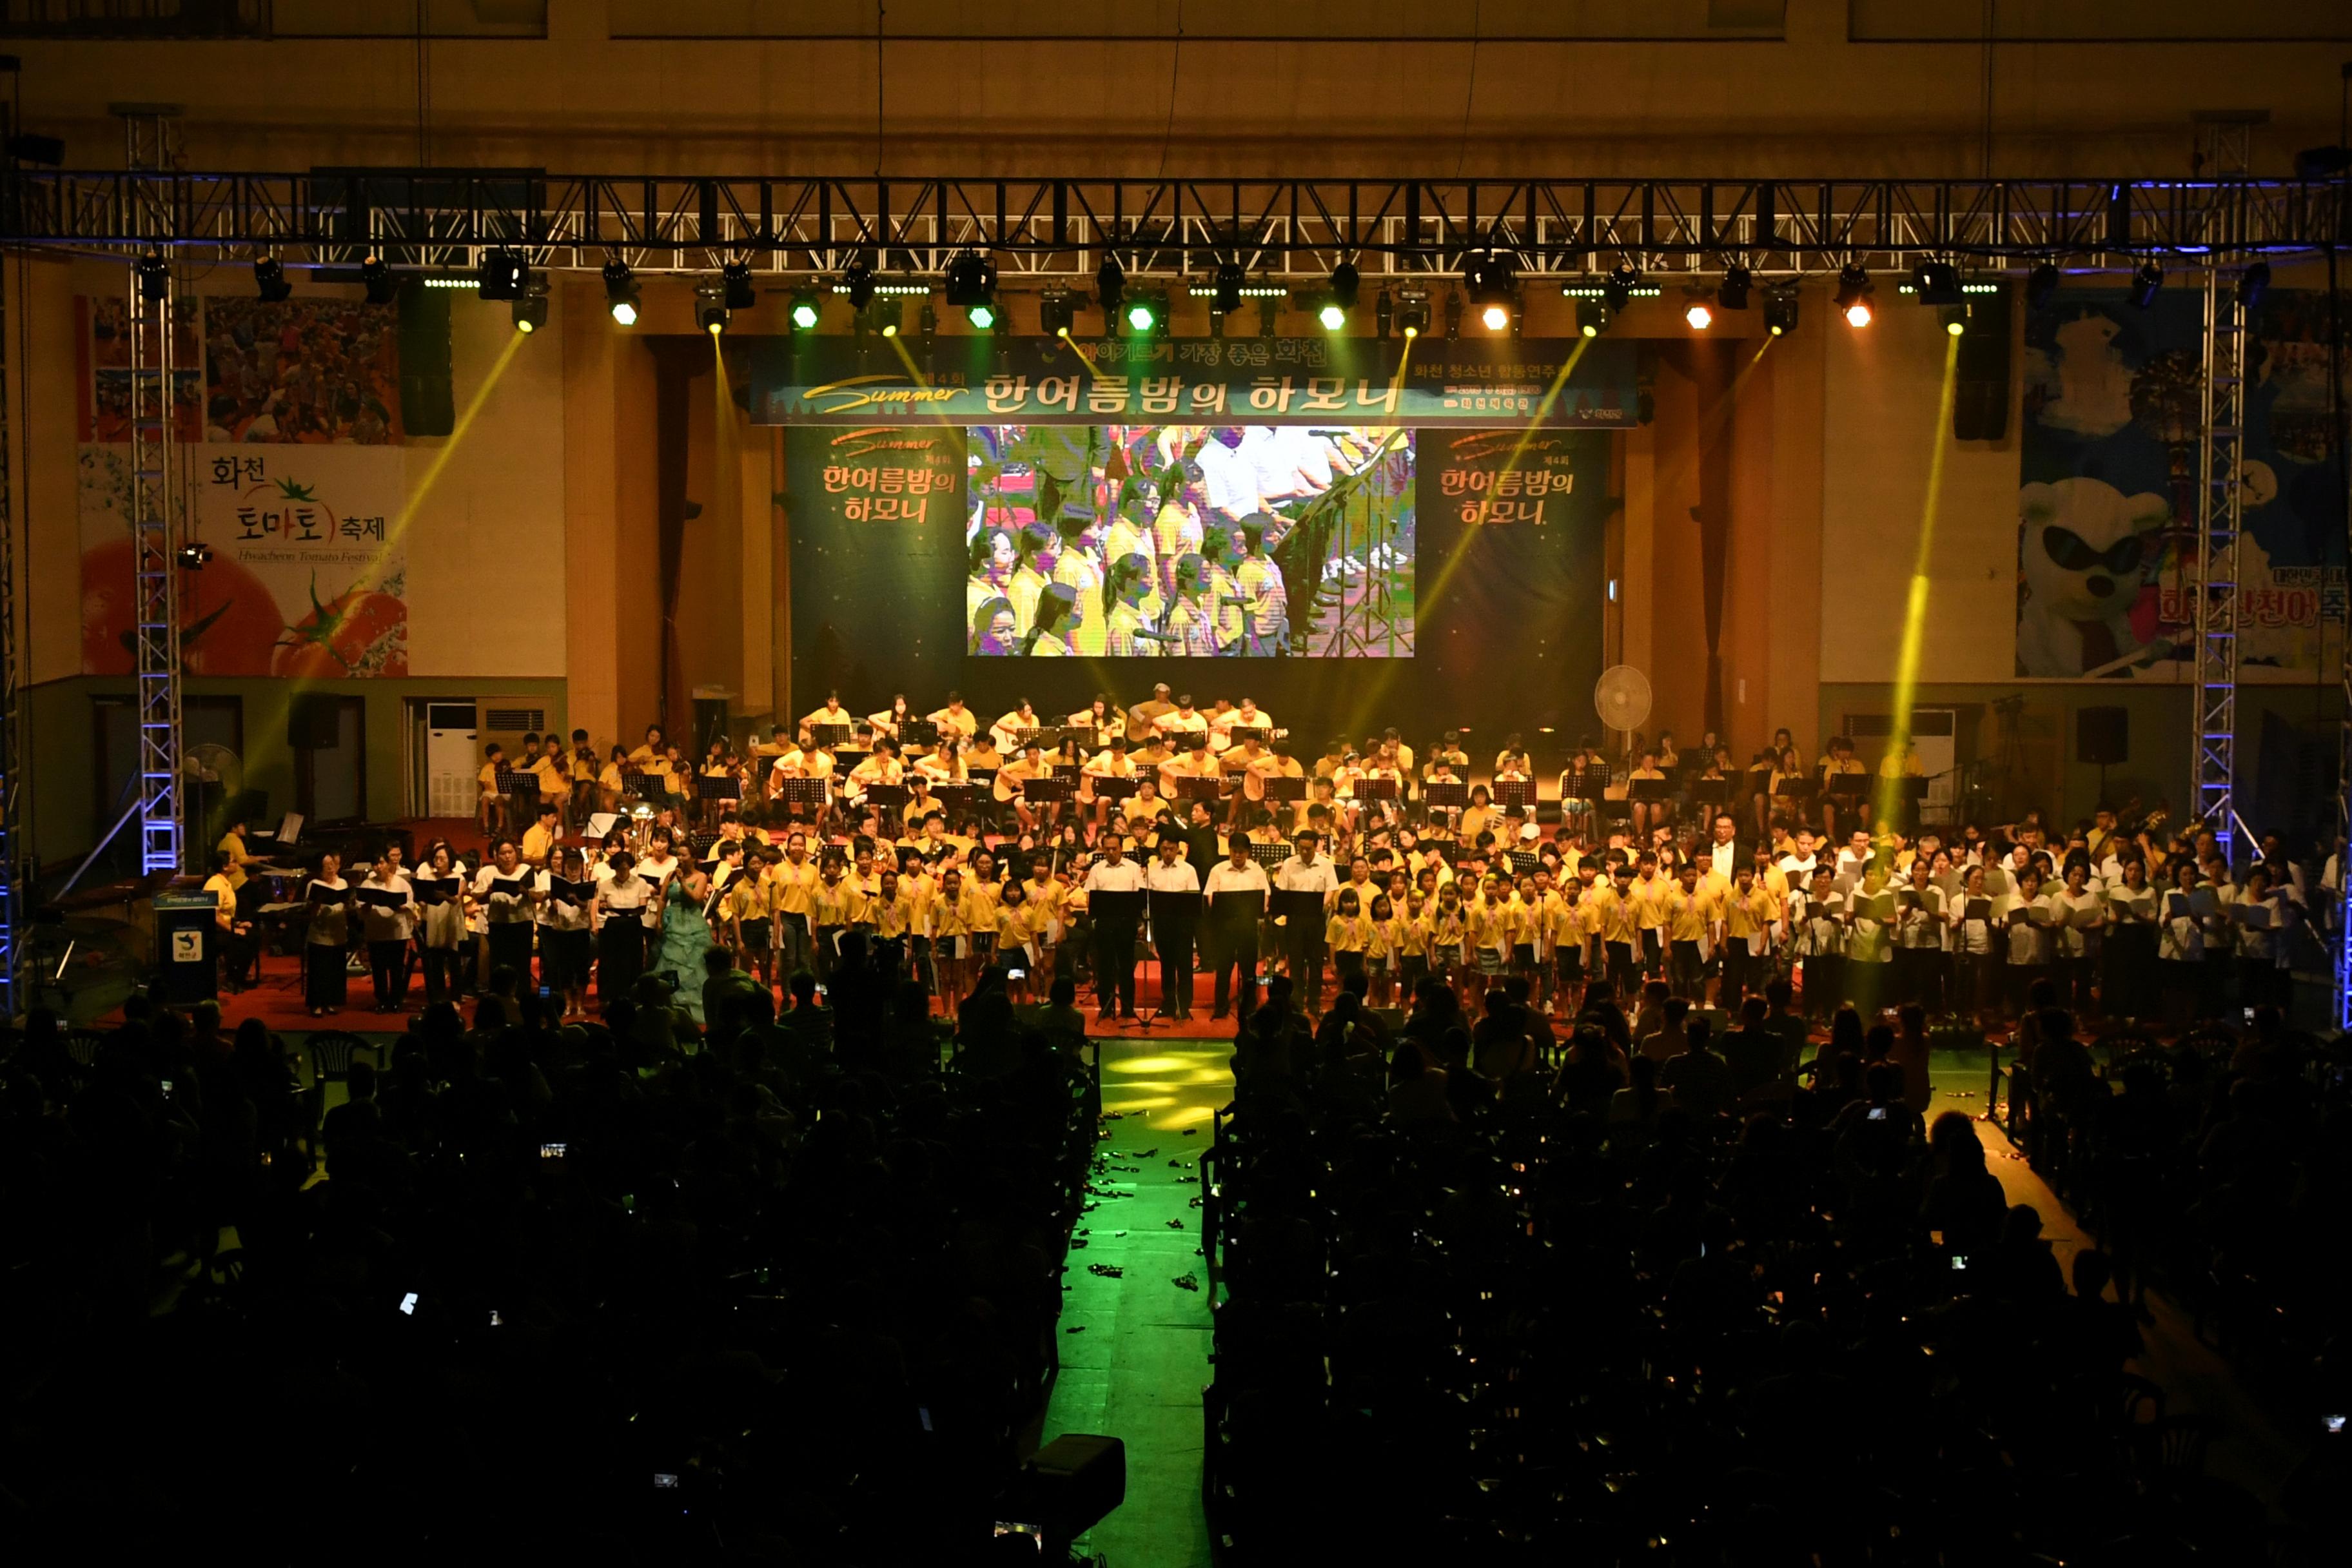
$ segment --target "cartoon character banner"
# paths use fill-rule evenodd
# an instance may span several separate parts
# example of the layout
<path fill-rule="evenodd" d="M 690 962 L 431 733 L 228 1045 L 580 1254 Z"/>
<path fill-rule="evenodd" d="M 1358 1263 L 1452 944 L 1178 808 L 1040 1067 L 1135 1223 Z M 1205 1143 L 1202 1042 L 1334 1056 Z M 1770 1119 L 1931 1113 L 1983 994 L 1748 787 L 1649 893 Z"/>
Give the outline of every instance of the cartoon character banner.
<path fill-rule="evenodd" d="M 404 676 L 409 673 L 404 551 L 399 535 L 406 455 L 399 447 L 327 444 L 300 446 L 203 443 L 185 447 L 189 535 L 213 552 L 205 565 L 179 574 L 182 663 L 187 676 L 268 676 L 315 679 Z M 127 675 L 133 671 L 134 588 L 128 445 L 92 441 L 79 449 L 84 674 Z"/>
<path fill-rule="evenodd" d="M 2021 474 L 2016 674 L 2028 679 L 2187 680 L 2192 676 L 2194 596 L 2187 585 L 2197 543 L 2203 299 L 2193 289 L 2167 289 L 2144 311 L 2116 291 L 2063 291 L 2027 320 Z M 2244 527 L 2240 553 L 2242 679 L 2298 681 L 2337 661 L 2347 615 L 2345 500 L 2329 438 L 2327 297 L 2323 291 L 2272 290 L 2251 319 L 2242 483 Z"/>

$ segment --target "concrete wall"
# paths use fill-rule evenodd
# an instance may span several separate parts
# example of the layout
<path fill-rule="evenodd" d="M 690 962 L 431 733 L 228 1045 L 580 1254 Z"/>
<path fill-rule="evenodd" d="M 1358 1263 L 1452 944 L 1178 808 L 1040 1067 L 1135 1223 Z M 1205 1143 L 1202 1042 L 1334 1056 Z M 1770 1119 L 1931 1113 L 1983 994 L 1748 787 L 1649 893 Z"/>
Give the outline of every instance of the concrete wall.
<path fill-rule="evenodd" d="M 1504 3 L 1482 5 L 1214 3 L 1037 5 L 890 4 L 879 50 L 872 3 L 838 7 L 551 0 L 543 37 L 434 38 L 353 37 L 179 43 L 19 42 L 26 123 L 67 137 L 76 165 L 112 167 L 121 142 L 104 108 L 117 100 L 184 103 L 184 145 L 194 166 L 265 168 L 355 163 L 535 165 L 584 171 L 1071 173 L 1544 174 L 1719 172 L 1728 174 L 2187 174 L 2193 110 L 2263 110 L 2255 166 L 2282 173 L 2294 150 L 2335 139 L 2338 43 L 2351 31 L 2340 8 L 2273 0 L 2221 14 L 2190 1 L 1997 7 L 1993 44 L 1976 0 L 1867 5 L 1858 28 L 1847 0 Z M 381 26 L 398 35 L 414 26 L 411 7 L 375 5 Z"/>

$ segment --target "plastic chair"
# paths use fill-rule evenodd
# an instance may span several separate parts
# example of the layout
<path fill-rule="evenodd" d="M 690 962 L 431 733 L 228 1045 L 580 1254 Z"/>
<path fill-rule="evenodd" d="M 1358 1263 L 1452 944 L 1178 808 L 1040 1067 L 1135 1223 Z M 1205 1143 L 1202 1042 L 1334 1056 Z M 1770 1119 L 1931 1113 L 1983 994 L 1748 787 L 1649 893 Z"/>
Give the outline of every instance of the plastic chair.
<path fill-rule="evenodd" d="M 71 1059 L 79 1066 L 86 1068 L 94 1066 L 96 1055 L 110 1032 L 83 1027 L 68 1030 L 67 1037 L 67 1051 Z"/>

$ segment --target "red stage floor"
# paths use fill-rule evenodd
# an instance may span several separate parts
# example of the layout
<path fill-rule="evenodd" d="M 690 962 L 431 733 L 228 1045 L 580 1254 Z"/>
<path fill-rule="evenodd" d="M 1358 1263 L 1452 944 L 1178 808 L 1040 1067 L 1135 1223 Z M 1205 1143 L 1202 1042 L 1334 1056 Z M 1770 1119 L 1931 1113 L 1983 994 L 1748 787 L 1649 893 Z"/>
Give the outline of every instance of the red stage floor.
<path fill-rule="evenodd" d="M 321 1028 L 362 1034 L 402 1033 L 424 1009 L 421 977 L 412 980 L 407 1004 L 400 1016 L 379 1014 L 373 1009 L 371 979 L 363 974 L 350 974 L 347 984 L 348 1006 L 323 1019 L 312 1018 L 303 1002 L 299 959 L 273 954 L 262 960 L 262 984 L 241 994 L 219 997 L 225 1023 L 231 1026 L 257 1017 L 277 1033 L 293 1035 Z M 1148 1029 L 1096 1019 L 1090 992 L 1078 999 L 1089 1020 L 1089 1033 L 1108 1037 L 1231 1040 L 1234 1030 L 1232 1021 L 1209 1019 L 1209 982 L 1195 981 L 1200 996 L 1192 1018 L 1183 1023 L 1160 1023 Z M 1139 972 L 1138 997 L 1139 1014 L 1148 1017 L 1159 1003 L 1156 976 L 1146 964 Z M 123 1022 L 119 1007 L 98 1020 L 100 1026 L 111 1027 Z"/>

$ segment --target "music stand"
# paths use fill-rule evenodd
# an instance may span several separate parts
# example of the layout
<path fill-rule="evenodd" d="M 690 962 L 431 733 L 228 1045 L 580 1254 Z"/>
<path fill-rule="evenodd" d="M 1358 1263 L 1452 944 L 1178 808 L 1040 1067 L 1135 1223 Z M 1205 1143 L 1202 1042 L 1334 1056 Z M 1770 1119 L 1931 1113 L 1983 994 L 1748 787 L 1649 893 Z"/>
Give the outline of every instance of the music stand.
<path fill-rule="evenodd" d="M 1530 875 L 1540 866 L 1540 858 L 1536 852 L 1509 847 L 1505 852 L 1513 868 L 1514 876 Z"/>
<path fill-rule="evenodd" d="M 1173 780 L 1173 798 L 1183 801 L 1204 800 L 1213 803 L 1222 797 L 1222 784 L 1219 779 L 1194 775 L 1181 775 Z"/>
<path fill-rule="evenodd" d="M 911 797 L 911 793 L 906 785 L 878 783 L 866 786 L 865 795 L 867 805 L 880 812 L 901 813 Z"/>
<path fill-rule="evenodd" d="M 1360 801 L 1395 801 L 1400 796 L 1400 784 L 1398 780 L 1391 778 L 1375 778 L 1367 776 L 1355 780 L 1351 786 L 1355 797 Z"/>
<path fill-rule="evenodd" d="M 1074 780 L 1059 777 L 1037 777 L 1021 781 L 1022 798 L 1025 804 L 1056 804 L 1070 801 L 1075 795 L 1076 787 Z"/>
<path fill-rule="evenodd" d="M 1087 894 L 1087 912 L 1096 931 L 1096 954 L 1102 952 L 1106 932 L 1113 937 L 1108 944 L 1129 969 L 1130 989 L 1135 959 L 1135 942 L 1148 907 L 1148 893 L 1141 889 L 1130 891 L 1093 890 Z M 1097 996 L 1115 997 L 1119 990 L 1113 975 L 1097 976 Z M 1149 1021 L 1139 1017 L 1133 1022 L 1139 1027 L 1148 1029 L 1159 1024 L 1156 1016 Z M 1125 942 L 1115 940 L 1119 931 L 1125 932 Z"/>
<path fill-rule="evenodd" d="M 1264 782 L 1264 800 L 1270 804 L 1277 802 L 1294 804 L 1304 801 L 1307 795 L 1307 780 L 1302 776 L 1279 775 L 1266 777 Z"/>
<path fill-rule="evenodd" d="M 1696 778 L 1689 781 L 1687 788 L 1694 804 L 1715 805 L 1723 805 L 1728 804 L 1730 782 L 1727 778 L 1706 779 Z"/>
<path fill-rule="evenodd" d="M 909 719 L 901 721 L 899 728 L 899 740 L 903 747 L 936 748 L 940 742 L 940 727 L 936 721 L 927 719 Z"/>
<path fill-rule="evenodd" d="M 848 723 L 816 723 L 810 726 L 813 740 L 823 749 L 833 750 L 847 741 L 853 732 L 853 726 Z"/>
<path fill-rule="evenodd" d="M 1869 775 L 1856 773 L 1840 773 L 1827 776 L 1826 784 L 1827 794 L 1842 803 L 1856 800 L 1868 792 L 1870 782 Z"/>
<path fill-rule="evenodd" d="M 636 800 L 652 800 L 664 795 L 665 791 L 656 785 L 656 776 L 635 770 L 625 769 L 622 774 L 622 794 L 625 798 Z"/>
<path fill-rule="evenodd" d="M 1253 859 L 1270 871 L 1277 868 L 1295 855 L 1295 846 L 1287 842 L 1262 843 L 1254 840 L 1248 842 L 1248 849 Z"/>
<path fill-rule="evenodd" d="M 1605 763 L 1598 765 L 1586 763 L 1570 766 L 1564 775 L 1567 798 L 1588 802 L 1601 800 L 1612 782 L 1611 771 Z"/>
<path fill-rule="evenodd" d="M 717 830 L 690 830 L 688 836 L 690 855 L 698 862 L 708 863 L 712 858 L 711 851 L 722 837 Z"/>
<path fill-rule="evenodd" d="M 789 805 L 810 805 L 821 813 L 828 798 L 826 779 L 787 778 L 776 782 L 773 798 Z"/>
<path fill-rule="evenodd" d="M 1491 787 L 1491 797 L 1497 807 L 1507 811 L 1534 813 L 1537 803 L 1537 785 L 1532 779 L 1495 782 Z"/>
<path fill-rule="evenodd" d="M 1199 892 L 1166 891 L 1148 891 L 1152 950 L 1156 958 L 1165 931 L 1169 940 L 1179 940 L 1175 934 L 1181 931 L 1181 944 L 1188 952 L 1197 940 L 1203 910 L 1203 898 Z M 1137 1019 L 1138 1027 L 1147 1030 L 1162 1023 L 1171 1000 L 1164 993 L 1150 1017 Z"/>
<path fill-rule="evenodd" d="M 1635 778 L 1629 781 L 1627 797 L 1628 802 L 1662 802 L 1669 799 L 1672 781 L 1663 778 L 1650 779 Z"/>
<path fill-rule="evenodd" d="M 1097 798 L 1103 801 L 1118 802 L 1130 798 L 1139 792 L 1139 781 L 1134 777 L 1094 776 L 1092 788 Z"/>
<path fill-rule="evenodd" d="M 1817 781 L 1813 776 L 1801 774 L 1782 775 L 1773 792 L 1773 798 L 1801 802 L 1812 799 L 1819 792 Z"/>
<path fill-rule="evenodd" d="M 697 798 L 703 801 L 740 801 L 742 794 L 740 779 L 732 774 L 721 775 L 697 774 Z"/>
<path fill-rule="evenodd" d="M 1439 811 L 1459 812 L 1467 806 L 1468 785 L 1461 780 L 1433 781 L 1423 780 L 1422 800 L 1424 822 Z"/>

